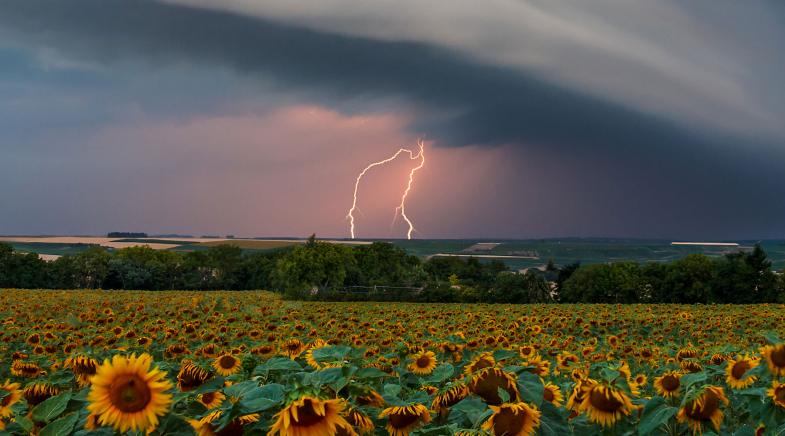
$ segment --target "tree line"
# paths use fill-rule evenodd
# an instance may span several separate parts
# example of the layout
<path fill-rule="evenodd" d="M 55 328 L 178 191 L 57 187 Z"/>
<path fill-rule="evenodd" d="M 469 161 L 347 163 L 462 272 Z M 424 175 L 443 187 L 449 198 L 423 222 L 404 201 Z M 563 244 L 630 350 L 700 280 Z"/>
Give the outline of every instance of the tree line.
<path fill-rule="evenodd" d="M 757 245 L 751 252 L 739 252 L 713 258 L 697 253 L 669 263 L 648 263 L 624 262 L 584 265 L 575 264 L 557 267 L 551 261 L 544 270 L 511 271 L 503 262 L 452 257 L 421 259 L 390 243 L 377 243 L 353 246 L 320 242 L 313 237 L 303 244 L 270 252 L 245 252 L 236 246 L 224 245 L 182 253 L 139 246 L 110 251 L 97 246 L 50 262 L 41 260 L 37 254 L 16 252 L 10 245 L 0 243 L 0 288 L 176 290 L 240 290 L 265 289 L 281 292 L 286 298 L 338 301 L 354 300 L 487 303 L 744 303 L 785 302 L 785 279 L 774 271 L 763 249 Z"/>

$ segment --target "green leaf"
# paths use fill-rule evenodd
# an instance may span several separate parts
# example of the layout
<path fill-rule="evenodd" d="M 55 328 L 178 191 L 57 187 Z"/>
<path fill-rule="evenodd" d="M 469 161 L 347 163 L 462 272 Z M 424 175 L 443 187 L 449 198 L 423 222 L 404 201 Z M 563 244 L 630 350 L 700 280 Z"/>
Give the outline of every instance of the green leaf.
<path fill-rule="evenodd" d="M 567 423 L 566 419 L 562 414 L 559 409 L 548 402 L 543 402 L 541 408 L 541 416 L 539 434 L 543 436 L 560 436 L 570 434 L 572 433 Z"/>
<path fill-rule="evenodd" d="M 71 434 L 78 419 L 78 414 L 73 412 L 52 422 L 43 428 L 40 433 L 40 436 L 65 436 Z"/>
<path fill-rule="evenodd" d="M 771 345 L 775 345 L 779 344 L 783 342 L 779 337 L 777 333 L 773 331 L 769 331 L 762 333 L 762 335 Z"/>
<path fill-rule="evenodd" d="M 480 417 L 484 413 L 489 410 L 486 404 L 479 398 L 471 396 L 455 404 L 451 409 L 448 418 L 450 422 L 471 427 Z"/>
<path fill-rule="evenodd" d="M 277 357 L 270 359 L 258 366 L 253 371 L 253 375 L 265 375 L 270 371 L 302 371 L 303 369 L 301 365 L 294 360 L 284 357 Z"/>
<path fill-rule="evenodd" d="M 701 372 L 687 374 L 681 377 L 681 384 L 686 387 L 684 389 L 688 389 L 693 385 L 697 383 L 701 383 L 706 381 L 707 377 L 706 373 L 701 371 Z"/>
<path fill-rule="evenodd" d="M 544 391 L 544 386 L 539 376 L 529 372 L 522 372 L 518 378 L 518 387 L 521 395 L 524 400 L 537 406 L 539 408 L 543 401 Z"/>
<path fill-rule="evenodd" d="M 387 397 L 399 398 L 399 397 L 401 390 L 401 386 L 397 384 L 385 384 L 383 390 L 383 395 Z"/>
<path fill-rule="evenodd" d="M 494 350 L 493 355 L 494 359 L 498 362 L 511 358 L 518 356 L 518 353 L 514 351 L 510 350 L 501 349 L 499 350 Z"/>
<path fill-rule="evenodd" d="M 285 396 L 284 386 L 277 384 L 270 384 L 247 392 L 245 396 L 240 400 L 239 405 L 242 414 L 249 414 L 264 411 L 280 405 L 284 402 Z"/>
<path fill-rule="evenodd" d="M 259 382 L 255 380 L 248 380 L 243 382 L 237 383 L 224 389 L 224 392 L 227 397 L 242 398 L 249 392 L 259 387 Z"/>
<path fill-rule="evenodd" d="M 318 362 L 333 362 L 346 360 L 346 357 L 353 351 L 352 347 L 344 346 L 334 345 L 314 349 L 312 353 L 314 359 Z"/>
<path fill-rule="evenodd" d="M 510 394 L 504 389 L 500 387 L 498 389 L 497 387 L 497 392 L 503 404 L 504 403 L 508 403 L 510 400 Z"/>
<path fill-rule="evenodd" d="M 355 374 L 355 378 L 360 379 L 373 378 L 377 378 L 390 377 L 390 375 L 382 371 L 377 368 L 371 367 L 363 368 L 358 370 Z"/>
<path fill-rule="evenodd" d="M 736 430 L 733 434 L 733 436 L 755 436 L 755 430 L 754 428 L 750 426 L 745 424 Z"/>
<path fill-rule="evenodd" d="M 655 431 L 657 428 L 666 423 L 677 413 L 678 408 L 670 406 L 666 403 L 664 398 L 660 397 L 654 397 L 645 404 L 641 420 L 638 426 L 638 434 L 643 435 L 648 435 Z"/>
<path fill-rule="evenodd" d="M 216 377 L 208 381 L 193 391 L 192 393 L 196 395 L 205 393 L 210 392 L 214 392 L 219 390 L 223 388 L 225 380 L 222 376 L 216 376 Z"/>
<path fill-rule="evenodd" d="M 63 393 L 45 400 L 33 408 L 32 415 L 33 420 L 40 422 L 49 422 L 61 414 L 66 408 L 73 394 L 69 391 Z"/>
<path fill-rule="evenodd" d="M 18 416 L 15 418 L 15 422 L 26 432 L 30 432 L 31 431 L 33 427 L 33 423 L 30 419 L 25 416 Z"/>
<path fill-rule="evenodd" d="M 436 367 L 431 375 L 424 379 L 429 383 L 441 383 L 453 377 L 455 370 L 453 364 L 446 363 Z"/>

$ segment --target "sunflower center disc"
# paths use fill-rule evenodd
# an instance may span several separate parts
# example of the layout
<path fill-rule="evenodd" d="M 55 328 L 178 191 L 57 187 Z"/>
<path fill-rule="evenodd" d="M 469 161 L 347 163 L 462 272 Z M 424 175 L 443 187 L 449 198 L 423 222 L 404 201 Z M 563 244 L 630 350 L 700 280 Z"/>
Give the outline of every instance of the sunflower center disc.
<path fill-rule="evenodd" d="M 308 427 L 321 421 L 326 418 L 317 414 L 313 408 L 312 402 L 310 399 L 306 399 L 303 404 L 304 405 L 297 408 L 297 420 L 298 426 L 304 427 Z"/>
<path fill-rule="evenodd" d="M 404 429 L 417 422 L 419 416 L 415 414 L 399 413 L 395 414 L 391 414 L 389 417 L 389 422 L 390 426 L 396 429 Z"/>
<path fill-rule="evenodd" d="M 666 376 L 662 379 L 662 385 L 665 390 L 671 392 L 669 391 L 674 391 L 679 388 L 680 382 L 676 377 L 670 375 Z"/>
<path fill-rule="evenodd" d="M 742 361 L 735 363 L 731 371 L 733 377 L 737 379 L 741 379 L 746 372 L 750 369 L 750 364 L 745 361 Z"/>
<path fill-rule="evenodd" d="M 149 403 L 151 398 L 151 392 L 146 382 L 134 374 L 119 375 L 112 384 L 109 390 L 110 398 L 112 403 L 115 407 L 123 412 L 130 413 L 137 412 L 144 409 Z"/>
<path fill-rule="evenodd" d="M 592 406 L 597 409 L 604 412 L 614 412 L 618 411 L 622 407 L 622 403 L 615 398 L 612 397 L 610 392 L 602 392 L 598 390 L 593 390 L 590 395 L 589 399 Z"/>
<path fill-rule="evenodd" d="M 219 361 L 219 363 L 221 367 L 226 369 L 230 369 L 234 366 L 235 362 L 235 358 L 231 356 L 225 355 L 227 356 L 222 356 Z"/>
<path fill-rule="evenodd" d="M 779 347 L 771 352 L 771 359 L 774 364 L 779 368 L 785 367 L 785 347 Z"/>
<path fill-rule="evenodd" d="M 520 434 L 526 421 L 526 416 L 525 412 L 517 412 L 510 409 L 506 409 L 494 418 L 494 425 L 493 427 L 494 435 L 500 436 L 505 435 L 513 435 Z"/>

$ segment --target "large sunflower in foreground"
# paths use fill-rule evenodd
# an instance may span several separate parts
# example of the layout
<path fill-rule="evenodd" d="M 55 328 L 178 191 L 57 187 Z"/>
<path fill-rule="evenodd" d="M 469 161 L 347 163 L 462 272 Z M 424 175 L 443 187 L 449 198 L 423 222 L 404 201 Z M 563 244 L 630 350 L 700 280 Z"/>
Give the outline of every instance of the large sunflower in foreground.
<path fill-rule="evenodd" d="M 288 405 L 277 414 L 268 435 L 299 436 L 310 436 L 333 435 L 337 433 L 339 428 L 350 434 L 355 434 L 350 425 L 341 414 L 345 406 L 342 400 L 338 399 L 325 400 L 315 397 L 306 395 L 301 397 Z"/>
<path fill-rule="evenodd" d="M 563 401 L 563 396 L 560 390 L 559 386 L 552 383 L 548 383 L 544 385 L 543 396 L 543 400 L 548 402 L 552 404 L 556 407 L 560 407 Z"/>
<path fill-rule="evenodd" d="M 92 386 L 87 398 L 90 403 L 87 408 L 91 413 L 96 414 L 99 425 L 109 425 L 123 433 L 129 430 L 140 430 L 145 431 L 154 429 L 158 423 L 158 417 L 167 413 L 173 396 L 164 392 L 174 387 L 165 378 L 165 374 L 156 368 L 151 368 L 152 357 L 144 353 L 140 356 L 132 355 L 130 357 L 115 355 L 111 361 L 105 360 L 91 380 Z"/>
<path fill-rule="evenodd" d="M 19 390 L 20 384 L 18 383 L 12 383 L 7 380 L 4 384 L 0 385 L 0 390 L 5 391 L 5 395 L 0 402 L 0 419 L 12 416 L 14 414 L 10 408 L 22 398 L 22 391 Z"/>
<path fill-rule="evenodd" d="M 746 356 L 739 356 L 738 358 L 727 360 L 726 377 L 726 382 L 732 389 L 743 389 L 751 385 L 757 380 L 757 376 L 747 374 L 748 371 L 758 366 L 759 360 Z"/>
<path fill-rule="evenodd" d="M 415 429 L 421 425 L 430 422 L 431 418 L 429 411 L 423 404 L 412 404 L 405 406 L 394 406 L 386 408 L 380 413 L 379 418 L 388 418 L 386 428 L 390 436 L 407 436 Z"/>
<path fill-rule="evenodd" d="M 437 362 L 434 351 L 425 351 L 414 354 L 412 363 L 407 367 L 411 372 L 418 375 L 428 375 L 432 373 L 436 366 Z"/>
<path fill-rule="evenodd" d="M 483 425 L 482 428 L 489 431 L 496 436 L 528 436 L 533 434 L 540 423 L 541 412 L 535 407 L 522 402 L 518 403 L 506 403 L 499 406 L 490 406 L 494 413 Z"/>
<path fill-rule="evenodd" d="M 581 404 L 579 410 L 586 413 L 590 421 L 601 425 L 607 427 L 613 426 L 622 416 L 629 415 L 635 408 L 630 399 L 621 389 L 602 383 L 598 383 L 593 385 L 586 391 Z"/>
<path fill-rule="evenodd" d="M 766 359 L 767 365 L 771 373 L 777 376 L 781 376 L 785 375 L 785 344 L 780 344 L 776 345 L 770 345 L 762 347 L 760 350 L 761 355 Z"/>
<path fill-rule="evenodd" d="M 721 403 L 726 405 L 730 402 L 725 395 L 724 391 L 721 387 L 713 386 L 706 386 L 696 395 L 694 399 L 687 401 L 679 411 L 677 418 L 679 422 L 686 422 L 695 433 L 702 433 L 703 429 L 703 424 L 711 423 L 715 430 L 718 432 L 723 419 L 723 413 L 720 409 Z"/>

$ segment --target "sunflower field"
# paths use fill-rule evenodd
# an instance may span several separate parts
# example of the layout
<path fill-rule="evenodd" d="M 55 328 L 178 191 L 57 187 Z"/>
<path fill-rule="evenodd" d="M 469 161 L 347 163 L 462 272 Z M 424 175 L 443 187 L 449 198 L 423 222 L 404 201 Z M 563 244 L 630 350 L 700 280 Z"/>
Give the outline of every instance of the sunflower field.
<path fill-rule="evenodd" d="M 715 306 L 647 305 L 518 305 L 290 302 L 266 292 L 29 291 L 0 289 L 0 434 L 81 435 L 93 434 L 212 435 L 282 435 L 305 436 L 340 435 L 594 435 L 785 434 L 785 341 L 785 305 Z"/>

